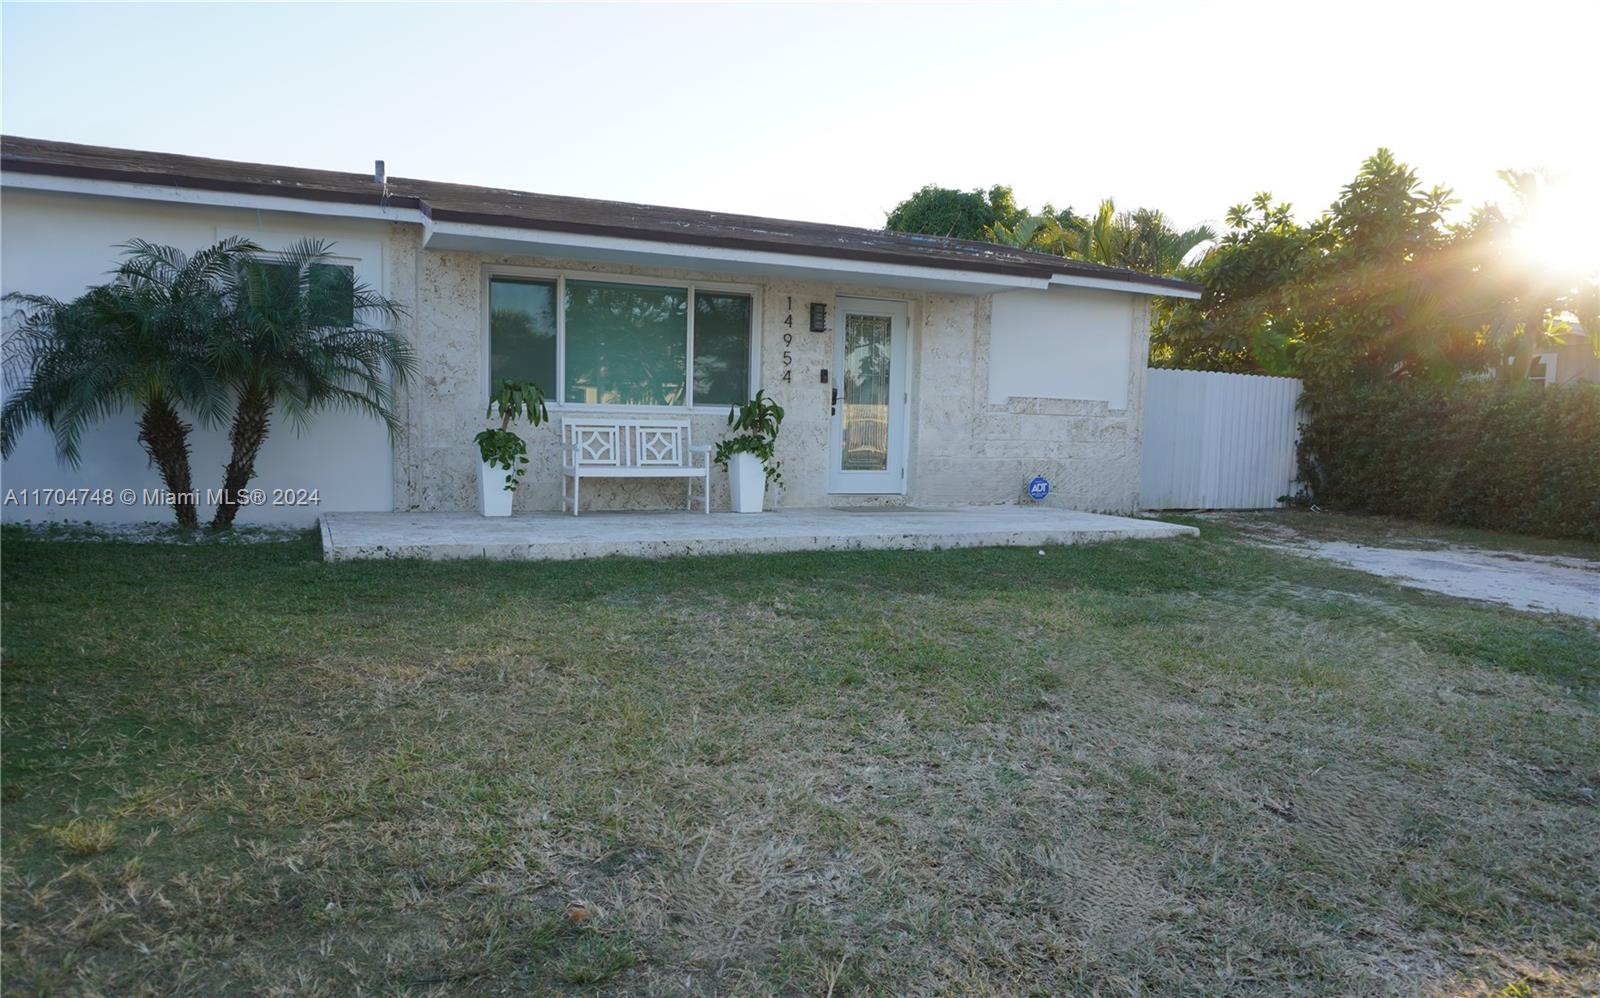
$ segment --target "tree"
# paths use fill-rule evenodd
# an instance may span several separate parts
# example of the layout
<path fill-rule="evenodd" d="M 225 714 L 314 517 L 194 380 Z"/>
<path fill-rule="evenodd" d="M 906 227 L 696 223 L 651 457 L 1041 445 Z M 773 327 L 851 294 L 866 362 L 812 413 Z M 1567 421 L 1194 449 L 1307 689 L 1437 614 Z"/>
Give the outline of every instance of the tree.
<path fill-rule="evenodd" d="M 1298 323 L 1288 297 L 1307 259 L 1309 233 L 1294 221 L 1289 203 L 1274 203 L 1271 194 L 1259 193 L 1249 202 L 1233 206 L 1227 213 L 1228 232 L 1188 273 L 1189 278 L 1205 286 L 1199 301 L 1163 301 L 1152 328 L 1151 359 L 1157 366 L 1243 373 L 1290 374 L 1293 370 L 1293 353 L 1298 344 Z"/>
<path fill-rule="evenodd" d="M 1092 219 L 1075 215 L 1070 207 L 1059 212 L 1048 205 L 1037 215 L 1022 211 L 1012 221 L 997 221 L 984 227 L 983 239 L 996 244 L 1043 252 L 1156 275 L 1172 275 L 1182 268 L 1185 258 L 1197 247 L 1216 238 L 1214 231 L 1203 225 L 1179 232 L 1160 211 L 1142 208 L 1130 213 L 1117 213 L 1113 200 L 1105 199 Z"/>
<path fill-rule="evenodd" d="M 1048 202 L 1037 215 L 1022 211 L 1011 224 L 998 221 L 984 229 L 983 239 L 996 244 L 1066 257 L 1074 257 L 1087 221 L 1076 215 L 1070 207 L 1057 211 Z"/>
<path fill-rule="evenodd" d="M 888 215 L 885 227 L 889 232 L 916 233 L 962 239 L 984 241 L 986 229 L 996 224 L 1015 225 L 1024 214 L 1016 205 L 1011 188 L 997 184 L 985 192 L 980 189 L 961 191 L 929 184 L 925 186 L 893 209 Z"/>
<path fill-rule="evenodd" d="M 927 185 L 890 212 L 885 227 L 889 231 L 927 234 L 982 241 L 1158 275 L 1177 274 L 1187 256 L 1200 245 L 1217 237 L 1214 231 L 1203 225 L 1179 231 L 1161 211 L 1142 208 L 1130 213 L 1117 213 L 1113 200 L 1105 199 L 1093 219 L 1079 216 L 1069 207 L 1059 210 L 1047 203 L 1037 214 L 1018 207 L 1010 187 L 995 185 L 987 193 L 979 189 L 964 191 Z"/>
<path fill-rule="evenodd" d="M 1113 199 L 1102 200 L 1094 217 L 1082 221 L 1070 255 L 1090 262 L 1162 276 L 1177 273 L 1190 253 L 1205 242 L 1215 240 L 1216 234 L 1210 227 L 1202 225 L 1181 231 L 1176 230 L 1164 214 L 1158 210 L 1142 208 L 1130 213 L 1117 213 Z"/>
<path fill-rule="evenodd" d="M 7 378 L 18 386 L 0 413 L 0 450 L 9 455 L 24 427 L 38 421 L 52 428 L 59 457 L 76 468 L 79 460 L 78 443 L 84 428 L 132 404 L 139 412 L 139 441 L 161 474 L 180 526 L 198 526 L 187 439 L 192 427 L 182 417 L 185 408 L 207 423 L 219 421 L 226 411 L 226 387 L 209 355 L 211 340 L 224 318 L 223 287 L 238 263 L 258 248 L 244 239 L 229 239 L 190 257 L 173 248 L 135 240 L 124 245 L 127 254 L 110 283 L 94 287 L 72 302 L 21 293 L 6 296 L 23 307 L 19 325 L 6 342 Z"/>
<path fill-rule="evenodd" d="M 984 240 L 997 244 L 1022 249 L 1033 249 L 1037 240 L 1041 241 L 1050 238 L 1049 227 L 1056 225 L 1055 220 L 1049 216 L 1024 215 L 1012 226 L 998 221 L 984 229 Z"/>
<path fill-rule="evenodd" d="M 216 509 L 212 528 L 230 528 L 238 511 L 240 495 L 254 478 L 256 459 L 268 435 L 274 407 L 280 406 L 298 424 L 325 408 L 344 408 L 373 415 L 397 431 L 391 382 L 402 385 L 416 370 L 415 354 L 404 338 L 382 326 L 404 314 L 401 306 L 356 280 L 351 270 L 333 262 L 329 244 L 319 240 L 302 240 L 274 259 L 249 258 L 241 262 L 232 273 L 226 290 L 230 321 L 212 349 L 218 367 L 236 397 L 230 431 L 231 456 L 225 471 L 223 500 Z"/>
<path fill-rule="evenodd" d="M 1576 282 L 1533 266 L 1516 249 L 1516 222 L 1491 205 L 1477 210 L 1466 224 L 1447 227 L 1442 216 L 1453 200 L 1445 187 L 1424 189 L 1415 172 L 1382 148 L 1362 163 L 1359 173 L 1323 215 L 1310 225 L 1296 225 L 1286 204 L 1275 204 L 1267 193 L 1229 210 L 1229 232 L 1189 273 L 1207 287 L 1201 301 L 1169 305 L 1152 335 L 1152 357 L 1158 364 L 1300 376 L 1312 387 L 1416 376 L 1448 380 L 1497 368 L 1509 354 L 1523 359 L 1511 365 L 1523 371 L 1540 331 L 1553 330 L 1553 309 L 1578 299 L 1563 297 L 1561 289 Z"/>
<path fill-rule="evenodd" d="M 1498 173 L 1516 197 L 1517 211 L 1514 216 L 1491 204 L 1475 209 L 1467 222 L 1453 227 L 1447 255 L 1457 279 L 1450 294 L 1478 329 L 1489 370 L 1500 380 L 1526 380 L 1537 351 L 1564 343 L 1574 320 L 1588 330 L 1600 328 L 1600 286 L 1593 272 L 1584 273 L 1592 261 L 1562 258 L 1559 254 L 1539 251 L 1538 240 L 1550 236 L 1545 223 L 1567 226 L 1577 224 L 1572 219 L 1551 217 L 1552 207 L 1542 203 L 1550 180 L 1541 172 L 1503 170 Z M 1595 338 L 1595 349 L 1600 352 L 1600 338 Z"/>
<path fill-rule="evenodd" d="M 1440 185 L 1424 190 L 1415 172 L 1381 147 L 1363 166 L 1326 213 L 1309 228 L 1308 260 L 1293 290 L 1292 301 L 1301 329 L 1296 364 L 1307 386 L 1435 373 L 1452 377 L 1487 360 L 1475 349 L 1478 328 L 1454 296 L 1464 275 L 1452 269 L 1444 211 L 1454 202 L 1450 191 Z"/>

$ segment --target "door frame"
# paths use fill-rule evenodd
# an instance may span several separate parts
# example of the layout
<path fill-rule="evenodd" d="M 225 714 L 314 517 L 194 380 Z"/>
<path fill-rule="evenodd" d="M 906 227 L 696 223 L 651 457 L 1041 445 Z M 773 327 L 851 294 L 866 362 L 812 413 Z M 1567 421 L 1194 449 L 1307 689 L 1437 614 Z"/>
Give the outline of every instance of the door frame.
<path fill-rule="evenodd" d="M 828 493 L 834 495 L 904 495 L 907 491 L 909 453 L 910 363 L 912 332 L 912 310 L 910 301 L 839 296 L 836 300 L 836 315 L 832 349 L 832 363 L 840 404 L 834 407 L 830 418 L 828 444 Z M 891 323 L 888 454 L 888 465 L 885 471 L 845 471 L 840 468 L 843 445 L 843 356 L 847 316 L 852 314 L 880 315 L 889 317 Z"/>

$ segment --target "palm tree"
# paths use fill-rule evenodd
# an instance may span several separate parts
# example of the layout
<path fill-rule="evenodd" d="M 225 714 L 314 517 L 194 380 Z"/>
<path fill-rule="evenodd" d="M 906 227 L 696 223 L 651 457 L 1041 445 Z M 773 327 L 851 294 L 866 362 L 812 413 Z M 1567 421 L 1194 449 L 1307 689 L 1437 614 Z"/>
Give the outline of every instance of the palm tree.
<path fill-rule="evenodd" d="M 237 262 L 258 249 L 245 239 L 229 239 L 190 257 L 173 248 L 136 240 L 123 245 L 126 255 L 110 283 L 94 287 L 67 303 L 47 296 L 12 294 L 5 299 L 21 304 L 20 322 L 5 344 L 6 379 L 17 387 L 0 412 L 0 452 L 10 455 L 22 430 L 36 422 L 50 426 L 60 458 L 75 467 L 79 461 L 78 445 L 83 429 L 131 404 L 140 411 L 138 439 L 161 474 L 180 526 L 197 527 L 196 497 L 190 469 L 188 435 L 192 428 L 180 414 L 186 408 L 205 422 L 217 422 L 226 412 L 226 388 L 209 356 L 208 345 L 223 320 L 223 289 Z"/>
<path fill-rule="evenodd" d="M 1065 257 L 1162 276 L 1178 273 L 1188 255 L 1200 245 L 1217 239 L 1215 231 L 1204 225 L 1178 232 L 1162 212 L 1143 208 L 1130 213 L 1117 213 L 1113 199 L 1104 199 L 1092 218 L 1077 216 L 1068 209 L 1057 214 L 1048 208 L 1040 215 L 1022 214 L 1012 225 L 997 221 L 982 230 L 986 241 L 1015 248 L 1054 253 Z"/>
<path fill-rule="evenodd" d="M 1071 254 L 1086 261 L 1158 275 L 1171 275 L 1181 268 L 1186 257 L 1201 244 L 1217 239 L 1215 231 L 1203 225 L 1180 231 L 1175 229 L 1165 215 L 1157 210 L 1141 208 L 1131 213 L 1117 213 L 1113 199 L 1102 200 L 1095 216 L 1081 224 Z"/>
<path fill-rule="evenodd" d="M 1041 215 L 1023 215 L 1011 226 L 999 221 L 984 228 L 984 236 L 987 241 L 997 244 L 1020 249 L 1036 248 L 1038 243 L 1045 241 L 1050 236 L 1046 227 L 1057 226 L 1054 218 Z"/>
<path fill-rule="evenodd" d="M 415 353 L 401 336 L 383 327 L 403 314 L 402 306 L 355 280 L 351 270 L 332 261 L 331 245 L 321 240 L 302 240 L 272 259 L 252 258 L 240 262 L 230 277 L 227 294 L 230 318 L 226 331 L 214 344 L 214 357 L 236 399 L 230 430 L 231 456 L 225 471 L 224 494 L 211 524 L 216 530 L 232 526 L 241 495 L 254 477 L 256 459 L 268 435 L 274 408 L 279 406 L 300 426 L 314 413 L 329 408 L 346 408 L 378 417 L 394 432 L 400 428 L 393 407 L 394 389 L 416 371 Z"/>

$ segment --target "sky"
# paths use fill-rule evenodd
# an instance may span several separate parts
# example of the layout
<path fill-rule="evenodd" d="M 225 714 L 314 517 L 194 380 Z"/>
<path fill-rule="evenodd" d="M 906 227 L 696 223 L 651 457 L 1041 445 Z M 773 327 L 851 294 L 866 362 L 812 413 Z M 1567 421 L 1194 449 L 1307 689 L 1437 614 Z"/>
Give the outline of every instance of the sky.
<path fill-rule="evenodd" d="M 1179 224 L 1220 223 L 1228 206 L 1266 189 L 1307 218 L 1322 211 L 1376 147 L 1388 146 L 1429 184 L 1446 183 L 1468 204 L 1509 199 L 1496 169 L 1545 167 L 1580 192 L 1573 224 L 1600 234 L 1600 3 L 1195 3 L 1116 4 L 583 6 L 346 4 L 0 5 L 0 126 L 7 134 L 357 172 L 384 158 L 390 175 L 877 227 L 894 205 L 925 183 L 964 188 L 1012 185 L 1020 204 L 1092 209 L 1102 198 L 1162 209 Z"/>

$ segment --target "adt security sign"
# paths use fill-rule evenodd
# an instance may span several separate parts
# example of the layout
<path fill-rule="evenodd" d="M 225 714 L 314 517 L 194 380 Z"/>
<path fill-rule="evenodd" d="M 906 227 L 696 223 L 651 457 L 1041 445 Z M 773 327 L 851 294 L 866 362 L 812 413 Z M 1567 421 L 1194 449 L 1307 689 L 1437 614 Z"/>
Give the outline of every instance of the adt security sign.
<path fill-rule="evenodd" d="M 1048 495 L 1050 491 L 1050 484 L 1047 479 L 1041 476 L 1036 476 L 1030 482 L 1028 488 L 1029 496 L 1035 501 L 1039 501 L 1045 499 Z"/>

